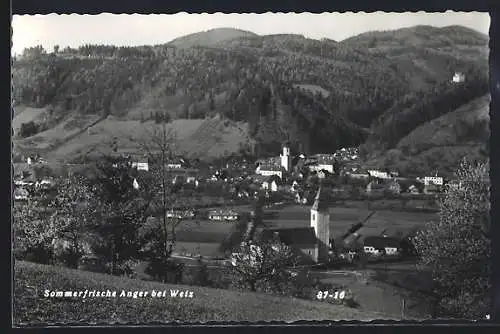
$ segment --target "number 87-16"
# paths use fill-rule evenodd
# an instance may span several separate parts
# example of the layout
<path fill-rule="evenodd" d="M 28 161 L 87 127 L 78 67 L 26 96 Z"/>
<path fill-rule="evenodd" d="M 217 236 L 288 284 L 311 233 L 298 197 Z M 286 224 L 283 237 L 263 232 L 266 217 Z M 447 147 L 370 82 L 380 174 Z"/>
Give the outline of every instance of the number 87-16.
<path fill-rule="evenodd" d="M 345 297 L 345 291 L 335 291 L 334 293 L 330 293 L 330 292 L 326 290 L 324 291 L 318 291 L 317 295 L 316 296 L 317 299 L 322 300 L 329 298 L 338 299 L 344 299 Z"/>

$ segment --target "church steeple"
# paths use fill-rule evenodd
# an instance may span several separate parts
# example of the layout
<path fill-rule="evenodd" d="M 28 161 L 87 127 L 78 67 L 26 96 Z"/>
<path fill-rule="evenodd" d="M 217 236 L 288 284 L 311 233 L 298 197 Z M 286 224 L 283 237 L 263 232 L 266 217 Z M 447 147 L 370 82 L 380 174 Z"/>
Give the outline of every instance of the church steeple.
<path fill-rule="evenodd" d="M 329 227 L 330 221 L 330 217 L 327 200 L 325 198 L 321 184 L 320 183 L 315 199 L 310 211 L 311 228 L 313 226 L 316 237 L 318 241 L 318 249 L 316 258 L 316 262 L 329 262 L 330 229 Z"/>

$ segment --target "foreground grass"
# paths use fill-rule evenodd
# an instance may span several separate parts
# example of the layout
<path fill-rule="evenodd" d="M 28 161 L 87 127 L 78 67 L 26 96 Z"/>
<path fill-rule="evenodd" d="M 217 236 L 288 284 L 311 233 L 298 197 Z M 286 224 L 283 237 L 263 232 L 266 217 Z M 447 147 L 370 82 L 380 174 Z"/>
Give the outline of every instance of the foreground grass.
<path fill-rule="evenodd" d="M 276 297 L 262 294 L 148 282 L 124 278 L 26 262 L 16 262 L 15 269 L 14 286 L 13 322 L 16 326 L 60 323 L 69 324 L 98 324 L 117 323 L 140 324 L 165 323 L 178 321 L 194 323 L 212 321 L 280 321 L 319 320 L 368 320 L 380 319 L 384 317 L 330 304 L 284 297 Z M 44 290 L 64 291 L 68 290 L 77 291 L 84 290 L 106 290 L 117 291 L 117 298 L 94 297 L 90 298 L 44 298 Z M 176 298 L 168 296 L 164 298 L 154 298 L 150 296 L 139 298 L 118 297 L 121 291 L 160 291 L 167 290 L 167 295 L 171 289 L 188 290 L 193 291 L 193 298 Z"/>

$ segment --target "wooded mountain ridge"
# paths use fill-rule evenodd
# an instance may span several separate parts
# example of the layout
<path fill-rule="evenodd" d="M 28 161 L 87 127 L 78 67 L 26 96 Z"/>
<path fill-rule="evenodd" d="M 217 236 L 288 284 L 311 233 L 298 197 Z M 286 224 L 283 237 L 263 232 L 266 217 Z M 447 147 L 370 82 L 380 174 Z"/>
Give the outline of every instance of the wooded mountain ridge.
<path fill-rule="evenodd" d="M 251 149 L 258 155 L 277 154 L 282 141 L 289 140 L 294 150 L 306 153 L 331 152 L 342 147 L 363 145 L 365 157 L 382 156 L 390 149 L 397 149 L 398 143 L 414 130 L 488 93 L 488 37 L 477 32 L 460 26 L 443 27 L 417 26 L 390 31 L 365 33 L 339 42 L 327 39 L 317 40 L 289 34 L 260 36 L 249 32 L 227 28 L 217 29 L 181 37 L 163 45 L 131 47 L 87 45 L 48 52 L 39 47 L 28 49 L 14 61 L 13 72 L 14 100 L 19 105 L 35 107 L 49 107 L 51 114 L 44 129 L 52 127 L 69 115 L 98 115 L 145 122 L 190 118 L 209 118 L 217 115 L 229 121 L 246 122 L 248 134 L 256 144 Z M 460 83 L 451 83 L 454 72 L 464 73 L 466 80 Z M 478 129 L 478 138 L 470 140 L 482 145 L 486 129 Z"/>

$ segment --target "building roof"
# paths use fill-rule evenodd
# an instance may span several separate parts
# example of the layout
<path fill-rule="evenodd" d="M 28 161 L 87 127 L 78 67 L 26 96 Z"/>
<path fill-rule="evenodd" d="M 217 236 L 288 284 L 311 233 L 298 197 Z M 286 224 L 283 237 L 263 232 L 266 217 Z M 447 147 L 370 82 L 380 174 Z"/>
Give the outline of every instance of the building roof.
<path fill-rule="evenodd" d="M 259 238 L 262 240 L 273 240 L 277 236 L 281 242 L 285 244 L 290 246 L 295 245 L 317 245 L 317 239 L 315 235 L 313 227 L 301 227 L 297 228 L 270 229 L 262 229 L 259 233 Z"/>
<path fill-rule="evenodd" d="M 320 185 L 316 194 L 315 200 L 311 209 L 313 210 L 322 211 L 327 211 L 328 209 L 328 204 L 325 198 L 325 194 Z"/>
<path fill-rule="evenodd" d="M 391 247 L 397 248 L 401 247 L 401 239 L 393 237 L 373 236 L 367 236 L 364 240 L 363 242 L 364 246 L 371 246 L 376 248 L 380 248 Z"/>
<path fill-rule="evenodd" d="M 261 165 L 259 166 L 261 171 L 282 171 L 282 167 L 277 165 L 273 165 L 268 164 L 264 165 Z"/>

